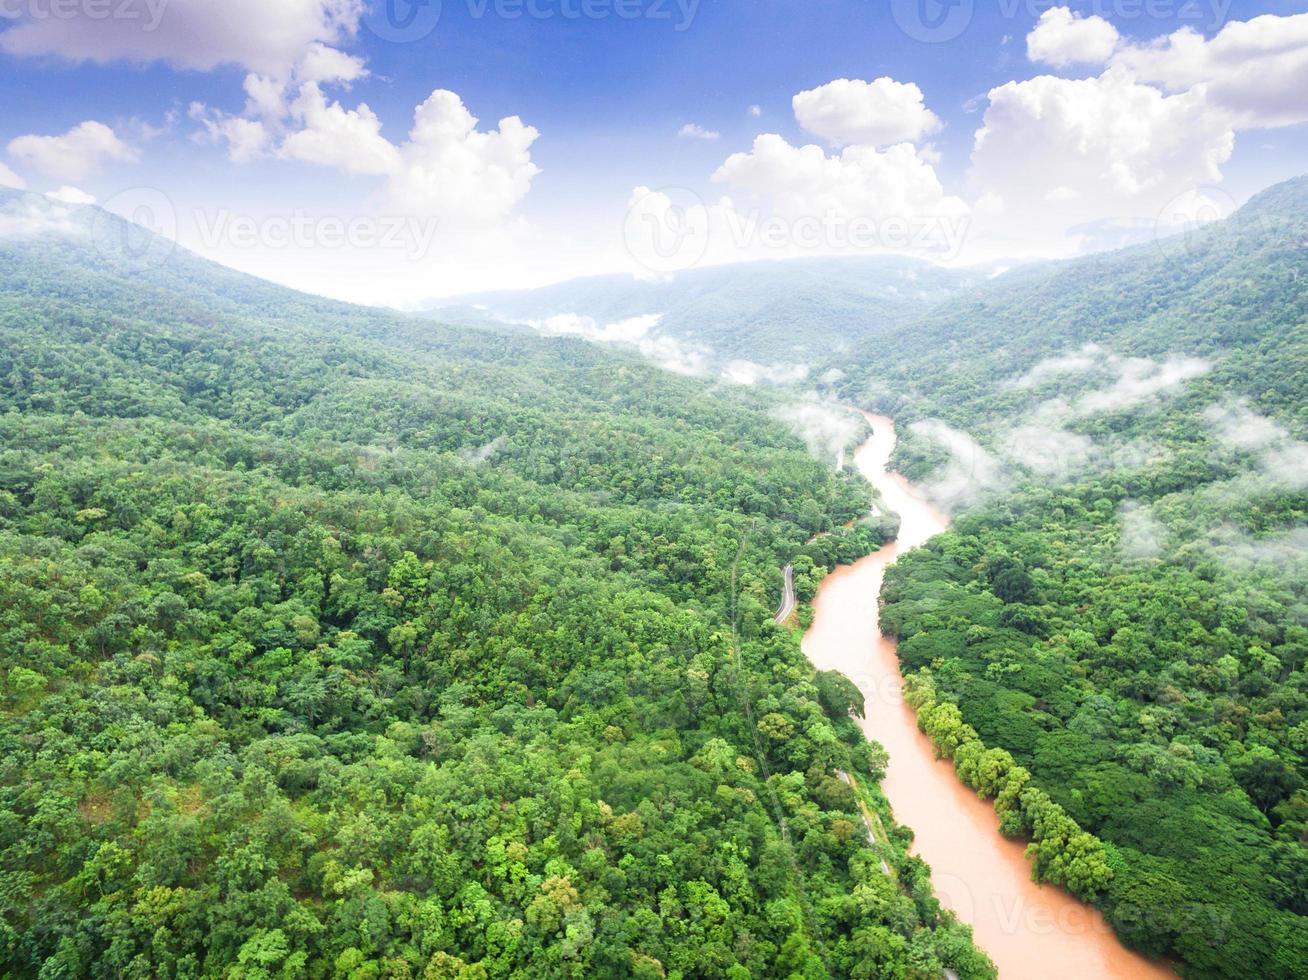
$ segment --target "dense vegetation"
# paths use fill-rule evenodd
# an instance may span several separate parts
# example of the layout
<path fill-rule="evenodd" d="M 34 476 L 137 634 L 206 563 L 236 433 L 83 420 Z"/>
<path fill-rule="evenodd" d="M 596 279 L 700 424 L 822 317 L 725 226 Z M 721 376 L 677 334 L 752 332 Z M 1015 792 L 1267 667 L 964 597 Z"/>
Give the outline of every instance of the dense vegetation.
<path fill-rule="evenodd" d="M 177 254 L 157 265 L 149 249 L 121 254 L 95 234 L 96 214 L 13 195 L 0 204 L 23 216 L 0 241 L 0 955 L 5 975 L 174 977 L 807 976 L 988 978 L 994 970 L 932 897 L 925 866 L 904 854 L 905 831 L 872 845 L 842 769 L 874 784 L 883 761 L 848 719 L 857 701 L 840 679 L 812 674 L 793 633 L 770 623 L 783 561 L 801 554 L 807 584 L 831 561 L 876 544 L 881 526 L 843 524 L 866 511 L 869 488 L 811 458 L 758 394 L 717 391 L 575 342 L 475 334 L 295 295 Z"/>
<path fill-rule="evenodd" d="M 995 799 L 1006 831 L 1037 841 L 1035 872 L 1099 902 L 1125 941 L 1152 954 L 1173 954 L 1188 977 L 1308 977 L 1308 421 L 1308 182 L 1296 181 L 1263 194 L 1228 222 L 1172 241 L 1072 263 L 1019 271 L 936 311 L 902 332 L 893 364 L 867 350 L 844 393 L 893 411 L 909 432 L 897 459 L 905 470 L 929 481 L 940 463 L 967 508 L 952 530 L 904 559 L 886 577 L 883 624 L 899 638 L 904 670 L 915 673 L 920 719 L 969 784 Z M 1038 812 L 1053 813 L 1062 852 L 1078 832 L 1080 865 L 1049 866 Z"/>

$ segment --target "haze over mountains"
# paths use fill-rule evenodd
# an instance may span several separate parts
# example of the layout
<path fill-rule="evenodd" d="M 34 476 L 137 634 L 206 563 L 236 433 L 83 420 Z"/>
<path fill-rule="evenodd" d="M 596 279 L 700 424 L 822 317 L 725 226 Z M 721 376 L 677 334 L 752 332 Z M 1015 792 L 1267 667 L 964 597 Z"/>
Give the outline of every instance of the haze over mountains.
<path fill-rule="evenodd" d="M 884 256 L 796 259 L 686 270 L 655 280 L 639 280 L 625 274 L 574 280 L 534 290 L 477 294 L 429 304 L 427 309 L 442 317 L 485 323 L 487 318 L 528 325 L 540 332 L 577 335 L 604 342 L 633 344 L 667 367 L 695 374 L 724 369 L 734 379 L 800 383 L 816 360 L 846 351 L 862 339 L 882 334 L 957 292 L 986 279 L 991 270 L 951 270 L 922 260 Z"/>

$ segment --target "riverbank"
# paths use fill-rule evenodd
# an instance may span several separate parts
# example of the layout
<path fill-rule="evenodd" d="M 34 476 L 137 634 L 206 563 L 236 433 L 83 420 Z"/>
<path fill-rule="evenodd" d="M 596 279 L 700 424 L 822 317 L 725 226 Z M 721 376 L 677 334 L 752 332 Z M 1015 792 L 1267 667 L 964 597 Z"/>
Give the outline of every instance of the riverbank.
<path fill-rule="evenodd" d="M 941 901 L 974 929 L 975 942 L 994 960 L 1002 978 L 1130 978 L 1175 977 L 1170 970 L 1123 947 L 1100 912 L 1059 889 L 1033 883 L 1023 844 L 1002 837 L 996 812 L 958 779 L 949 760 L 936 760 L 931 742 L 918 729 L 915 714 L 902 697 L 902 681 L 895 645 L 880 633 L 878 600 L 885 569 L 901 555 L 948 528 L 948 518 L 887 467 L 896 440 L 891 419 L 865 414 L 874 433 L 855 453 L 855 465 L 881 493 L 887 509 L 901 515 L 900 537 L 858 563 L 837 569 L 824 580 L 813 603 L 814 620 L 803 641 L 803 650 L 817 669 L 842 671 L 860 688 L 866 700 L 865 735 L 883 745 L 891 756 L 882 788 L 893 808 L 896 821 L 915 830 L 914 851 L 932 867 L 934 888 Z"/>

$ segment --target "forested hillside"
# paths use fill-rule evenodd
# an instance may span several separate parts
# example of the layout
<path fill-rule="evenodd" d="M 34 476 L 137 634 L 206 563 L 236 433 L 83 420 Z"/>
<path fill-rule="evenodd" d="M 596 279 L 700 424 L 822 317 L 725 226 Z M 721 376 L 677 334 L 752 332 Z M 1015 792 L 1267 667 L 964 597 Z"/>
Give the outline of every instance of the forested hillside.
<path fill-rule="evenodd" d="M 862 523 L 870 488 L 814 458 L 772 415 L 777 402 L 740 388 L 726 393 L 575 341 L 489 335 L 303 297 L 157 247 L 116 248 L 136 233 L 94 211 L 11 194 L 0 203 L 0 744 L 0 955 L 6 975 L 133 977 L 842 976 L 989 977 L 994 971 L 933 899 L 922 862 L 904 856 L 905 831 L 873 848 L 840 768 L 876 781 L 882 761 L 849 721 L 850 687 L 812 673 L 792 632 L 771 625 L 783 560 L 805 553 L 820 568 L 876 545 L 880 529 Z"/>
<path fill-rule="evenodd" d="M 469 317 L 482 326 L 489 316 L 540 323 L 563 315 L 589 318 L 598 327 L 642 317 L 659 316 L 650 334 L 683 344 L 687 353 L 701 356 L 705 365 L 723 366 L 736 358 L 775 369 L 783 381 L 802 381 L 801 371 L 869 336 L 877 336 L 984 277 L 979 273 L 950 270 L 919 260 L 885 256 L 866 258 L 817 258 L 740 264 L 722 268 L 689 269 L 664 278 L 644 281 L 623 274 L 580 279 L 529 291 L 481 294 L 434 303 L 445 315 Z"/>
<path fill-rule="evenodd" d="M 1308 180 L 1272 188 L 1224 223 L 1130 251 L 1010 273 L 906 326 L 890 345 L 870 345 L 848 371 L 845 396 L 894 412 L 907 431 L 898 463 L 961 512 L 952 531 L 900 561 L 885 584 L 883 625 L 898 636 L 904 671 L 919 672 L 920 719 L 969 784 L 996 798 L 1007 828 L 1018 834 L 1045 794 L 1105 845 L 1110 872 L 1080 886 L 1095 895 L 1124 940 L 1148 952 L 1175 956 L 1187 977 L 1308 977 L 1308 441 Z"/>

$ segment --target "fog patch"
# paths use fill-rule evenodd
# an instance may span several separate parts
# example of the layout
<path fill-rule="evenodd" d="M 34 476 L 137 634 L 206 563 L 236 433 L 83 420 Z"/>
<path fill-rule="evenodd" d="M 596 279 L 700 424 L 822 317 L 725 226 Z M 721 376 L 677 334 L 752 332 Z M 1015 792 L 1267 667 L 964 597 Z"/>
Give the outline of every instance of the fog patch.
<path fill-rule="evenodd" d="M 1073 353 L 1047 359 L 1039 363 L 1022 376 L 1007 383 L 1008 387 L 1024 390 L 1034 388 L 1063 376 L 1088 374 L 1103 363 L 1106 352 L 1096 344 L 1090 343 Z"/>
<path fill-rule="evenodd" d="M 1118 379 L 1109 388 L 1084 395 L 1073 402 L 1073 409 L 1079 416 L 1133 408 L 1150 401 L 1155 397 L 1203 375 L 1211 370 L 1211 363 L 1204 359 L 1188 357 L 1170 357 L 1161 363 L 1146 358 L 1112 359 L 1118 369 Z"/>
<path fill-rule="evenodd" d="M 1003 464 L 969 435 L 950 426 L 941 420 L 932 419 L 912 423 L 910 431 L 939 445 L 949 453 L 949 461 L 937 469 L 925 483 L 923 488 L 927 495 L 950 510 L 974 505 L 990 493 L 1008 488 L 1009 481 Z"/>
<path fill-rule="evenodd" d="M 1227 448 L 1254 456 L 1255 472 L 1218 485 L 1228 498 L 1240 498 L 1281 491 L 1297 491 L 1308 489 L 1308 444 L 1295 438 L 1280 424 L 1251 410 L 1245 401 L 1209 406 L 1203 417 L 1212 427 L 1212 435 Z"/>
<path fill-rule="evenodd" d="M 1047 422 L 1036 421 L 1015 427 L 1002 436 L 998 443 L 1001 453 L 1014 464 L 1048 480 L 1064 481 L 1090 464 L 1095 451 L 1095 444 L 1088 436 L 1070 431 Z"/>
<path fill-rule="evenodd" d="M 722 368 L 721 375 L 722 379 L 732 384 L 751 386 L 763 382 L 779 385 L 795 384 L 805 379 L 810 372 L 807 366 L 795 364 L 783 365 L 763 365 L 749 360 L 731 360 Z"/>
<path fill-rule="evenodd" d="M 1059 400 L 1070 417 L 1080 417 L 1137 407 L 1211 370 L 1211 362 L 1200 358 L 1175 355 L 1159 361 L 1141 357 L 1121 357 L 1092 342 L 1073 352 L 1041 361 L 1021 376 L 1005 383 L 1006 387 L 1019 390 L 1030 390 L 1062 378 L 1086 376 L 1100 371 L 1113 378 L 1110 385 L 1066 401 Z"/>
<path fill-rule="evenodd" d="M 834 460 L 838 469 L 842 464 L 845 450 L 863 434 L 864 426 L 861 420 L 851 412 L 832 405 L 813 401 L 782 406 L 772 412 L 773 417 L 784 423 L 805 442 L 810 452 L 820 458 Z"/>
<path fill-rule="evenodd" d="M 665 370 L 675 373 L 691 376 L 702 376 L 708 373 L 711 351 L 704 346 L 685 344 L 670 335 L 643 339 L 637 346 L 640 354 Z"/>
<path fill-rule="evenodd" d="M 514 321 L 531 328 L 544 336 L 570 336 L 601 344 L 632 347 L 642 356 L 664 370 L 688 376 L 703 376 L 709 372 L 712 351 L 703 345 L 688 344 L 669 336 L 654 335 L 654 330 L 662 319 L 662 314 L 645 314 L 609 323 L 600 323 L 591 317 L 574 313 L 562 313 L 539 319 Z"/>
<path fill-rule="evenodd" d="M 477 466 L 487 463 L 507 442 L 507 436 L 502 435 L 479 447 L 470 447 L 460 450 L 459 455 L 461 460 L 471 465 Z"/>
<path fill-rule="evenodd" d="M 574 336 L 598 343 L 618 343 L 635 344 L 648 335 L 661 319 L 661 314 L 646 314 L 607 324 L 600 324 L 591 317 L 572 313 L 564 313 L 537 320 L 522 321 L 545 336 Z"/>
<path fill-rule="evenodd" d="M 1119 547 L 1122 558 L 1127 561 L 1143 561 L 1157 558 L 1162 554 L 1167 535 L 1167 529 L 1154 515 L 1150 508 L 1135 501 L 1125 501 L 1121 507 L 1119 513 L 1120 530 Z"/>
<path fill-rule="evenodd" d="M 1287 431 L 1274 421 L 1254 412 L 1243 402 L 1231 402 L 1211 406 L 1204 412 L 1204 418 L 1212 427 L 1215 438 L 1230 447 L 1248 451 L 1260 450 L 1289 438 Z"/>
<path fill-rule="evenodd" d="M 67 236 L 86 236 L 89 230 L 84 220 L 79 221 L 75 214 L 75 206 L 30 193 L 10 202 L 0 209 L 0 239 L 17 239 L 52 234 Z"/>
<path fill-rule="evenodd" d="M 847 376 L 845 372 L 838 368 L 832 368 L 827 371 L 818 379 L 821 384 L 828 385 L 833 385 L 845 380 Z"/>
<path fill-rule="evenodd" d="M 1308 564 L 1308 527 L 1297 527 L 1285 532 L 1258 538 L 1234 527 L 1224 526 L 1211 533 L 1209 546 L 1215 557 L 1228 567 L 1237 570 L 1247 570 L 1257 568 L 1283 569 L 1287 566 Z"/>

